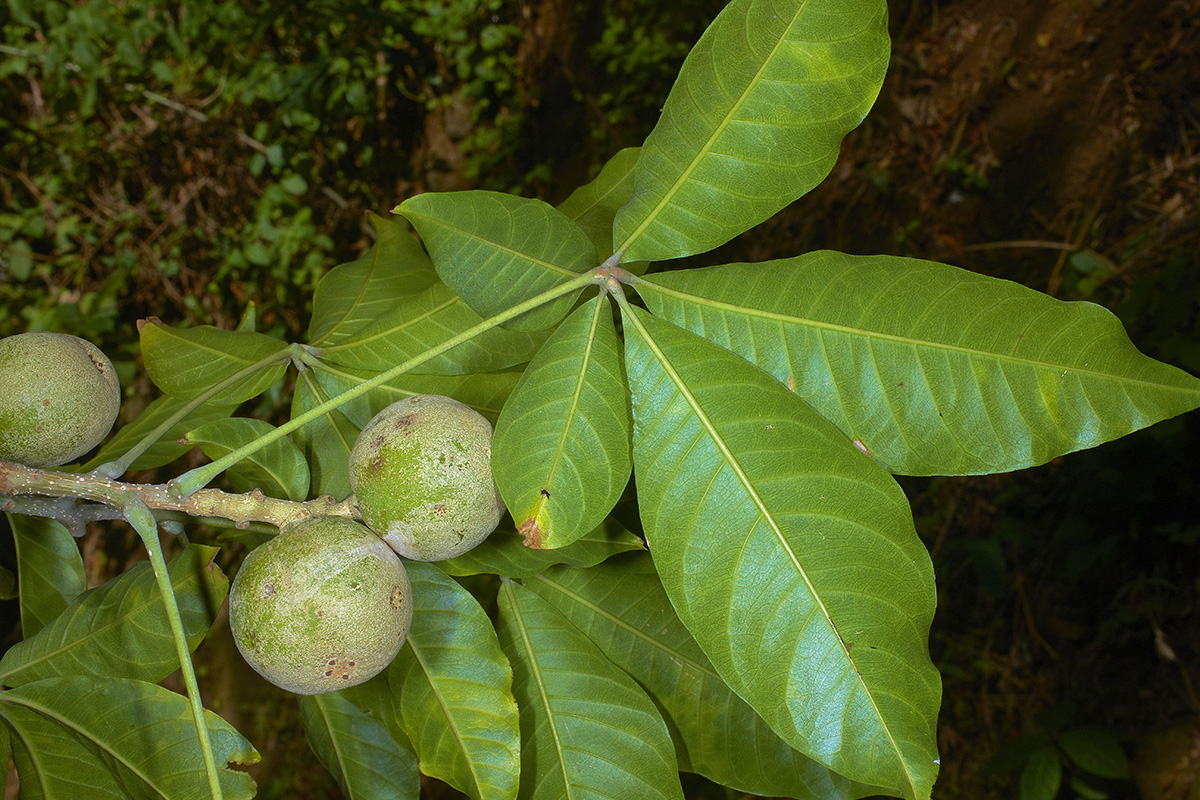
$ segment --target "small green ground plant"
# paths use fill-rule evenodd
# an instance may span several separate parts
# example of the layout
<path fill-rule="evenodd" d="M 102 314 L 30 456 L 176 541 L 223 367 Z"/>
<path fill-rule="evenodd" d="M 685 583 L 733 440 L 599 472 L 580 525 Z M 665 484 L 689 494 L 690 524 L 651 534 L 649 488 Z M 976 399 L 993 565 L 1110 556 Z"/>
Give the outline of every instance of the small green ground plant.
<path fill-rule="evenodd" d="M 332 269 L 318 284 L 305 343 L 257 333 L 253 308 L 237 329 L 179 328 L 149 319 L 139 328 L 143 366 L 163 395 L 74 470 L 0 464 L 0 495 L 16 536 L 24 639 L 0 658 L 0 727 L 28 796 L 167 797 L 252 797 L 253 781 L 230 766 L 255 760 L 254 746 L 202 704 L 189 653 L 202 642 L 228 589 L 209 544 L 191 543 L 167 565 L 158 530 L 186 537 L 190 520 L 225 525 L 248 547 L 304 516 L 358 516 L 347 470 L 358 432 L 393 401 L 424 394 L 449 396 L 496 420 L 490 466 L 511 519 L 473 550 L 438 563 L 405 562 L 412 589 L 412 624 L 400 653 L 380 675 L 353 688 L 298 698 L 311 748 L 351 797 L 418 797 L 421 772 L 477 798 L 682 797 L 679 772 L 694 772 L 742 792 L 799 798 L 930 797 L 939 770 L 935 731 L 942 687 L 927 646 L 936 597 L 933 569 L 895 475 L 967 475 L 1024 469 L 1200 407 L 1200 379 L 1138 353 L 1115 317 L 1095 304 L 1062 302 L 1022 286 L 924 260 L 823 251 L 762 263 L 670 270 L 670 261 L 709 251 L 755 226 L 818 184 L 833 168 L 843 136 L 863 120 L 882 84 L 890 50 L 883 0 L 733 0 L 693 48 L 644 146 L 621 151 L 560 206 L 485 190 L 421 194 L 398 205 L 399 220 L 373 218 L 379 239 L 361 259 Z M 86 593 L 74 540 L 91 520 L 126 518 L 143 538 L 151 560 Z M 278 425 L 236 414 L 239 407 L 281 383 L 292 390 L 291 419 Z M 212 460 L 159 486 L 122 482 L 127 471 L 169 465 L 196 445 Z M 156 685 L 181 666 L 187 699 Z M 236 494 L 206 487 L 222 473 Z"/>

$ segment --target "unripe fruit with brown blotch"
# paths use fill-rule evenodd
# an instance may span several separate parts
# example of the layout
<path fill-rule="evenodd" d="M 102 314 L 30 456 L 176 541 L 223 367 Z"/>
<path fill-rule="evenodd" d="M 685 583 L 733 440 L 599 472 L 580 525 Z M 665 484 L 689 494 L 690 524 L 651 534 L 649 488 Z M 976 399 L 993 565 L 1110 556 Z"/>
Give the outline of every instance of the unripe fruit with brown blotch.
<path fill-rule="evenodd" d="M 459 555 L 478 545 L 496 528 L 505 509 L 491 470 L 492 425 L 481 414 L 452 398 L 436 395 L 417 395 L 387 406 L 363 429 L 349 457 L 349 477 L 363 521 L 401 555 L 419 561 L 438 561 Z"/>
<path fill-rule="evenodd" d="M 71 335 L 48 332 L 29 332 L 0 339 L 0 459 L 15 461 L 34 467 L 58 466 L 75 460 L 99 444 L 109 433 L 119 412 L 121 397 L 120 385 L 112 364 L 102 351 L 86 340 Z"/>
<path fill-rule="evenodd" d="M 389 665 L 405 642 L 412 616 L 411 586 L 399 557 L 372 532 L 355 521 L 339 517 L 309 517 L 285 527 L 275 538 L 251 552 L 244 560 L 230 590 L 230 626 L 239 651 L 252 668 L 270 682 L 292 693 L 311 695 L 342 689 L 369 680 Z"/>

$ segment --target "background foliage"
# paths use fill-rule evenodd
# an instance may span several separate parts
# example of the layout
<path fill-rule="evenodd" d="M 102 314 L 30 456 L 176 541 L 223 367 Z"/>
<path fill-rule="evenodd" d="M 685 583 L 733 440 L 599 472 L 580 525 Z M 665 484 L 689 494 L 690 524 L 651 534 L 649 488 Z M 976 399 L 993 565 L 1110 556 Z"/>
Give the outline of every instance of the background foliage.
<path fill-rule="evenodd" d="M 363 217 L 424 189 L 494 188 L 558 201 L 618 148 L 644 138 L 688 47 L 722 3 L 629 0 L 517 3 L 498 0 L 386 0 L 382 2 L 11 2 L 0 13 L 4 33 L 0 81 L 0 335 L 31 327 L 62 330 L 94 338 L 133 373 L 132 324 L 142 316 L 234 326 L 250 300 L 258 305 L 262 330 L 296 333 L 310 316 L 305 304 L 322 272 L 365 248 L 374 233 Z M 755 233 L 704 257 L 712 261 L 759 260 L 822 247 L 934 258 L 1020 281 L 1065 299 L 1091 298 L 1117 311 L 1141 350 L 1199 373 L 1196 135 L 1200 135 L 1200 10 L 1197 3 L 1044 4 L 960 2 L 892 3 L 893 64 L 879 105 L 845 145 L 839 167 L 826 183 Z M 1070 756 L 1070 730 L 1101 730 L 1131 756 L 1150 731 L 1198 710 L 1187 670 L 1200 660 L 1195 568 L 1196 421 L 1185 418 L 1027 473 L 972 479 L 911 479 L 903 482 L 918 514 L 918 531 L 933 553 L 940 593 L 932 652 L 945 680 L 939 797 L 1010 797 L 1031 764 L 1131 796 L 1130 782 L 1092 775 Z M 201 648 L 206 698 L 265 752 L 255 774 L 265 797 L 337 791 L 309 759 L 293 704 L 266 690 L 218 635 Z M 84 541 L 87 586 L 120 571 L 135 546 L 103 531 Z M 696 797 L 718 796 L 699 781 L 687 788 Z M 430 796 L 453 796 L 438 784 Z"/>

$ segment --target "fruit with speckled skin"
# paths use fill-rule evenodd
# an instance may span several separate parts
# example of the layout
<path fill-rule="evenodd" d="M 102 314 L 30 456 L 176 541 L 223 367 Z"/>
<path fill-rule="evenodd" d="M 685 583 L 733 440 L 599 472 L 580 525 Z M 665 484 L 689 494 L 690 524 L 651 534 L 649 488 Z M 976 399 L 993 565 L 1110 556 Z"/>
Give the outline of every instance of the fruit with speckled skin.
<path fill-rule="evenodd" d="M 475 410 L 451 398 L 437 395 L 418 395 L 397 402 L 380 411 L 362 431 L 349 457 L 349 477 L 363 521 L 398 553 L 413 560 L 436 561 L 458 556 L 482 542 L 497 526 L 505 509 L 490 467 L 492 424 Z"/>
<path fill-rule="evenodd" d="M 34 467 L 58 466 L 73 461 L 99 444 L 110 431 L 120 409 L 121 389 L 113 366 L 102 351 L 86 340 L 70 335 L 48 332 L 29 332 L 0 339 L 0 459 L 15 461 Z"/>
<path fill-rule="evenodd" d="M 245 559 L 230 589 L 230 625 L 238 650 L 254 670 L 275 685 L 296 694 L 312 695 L 349 687 L 370 679 L 389 665 L 404 643 L 412 618 L 411 586 L 399 557 L 371 531 L 355 521 L 339 517 L 309 517 L 285 527 L 275 538 L 251 552 Z"/>

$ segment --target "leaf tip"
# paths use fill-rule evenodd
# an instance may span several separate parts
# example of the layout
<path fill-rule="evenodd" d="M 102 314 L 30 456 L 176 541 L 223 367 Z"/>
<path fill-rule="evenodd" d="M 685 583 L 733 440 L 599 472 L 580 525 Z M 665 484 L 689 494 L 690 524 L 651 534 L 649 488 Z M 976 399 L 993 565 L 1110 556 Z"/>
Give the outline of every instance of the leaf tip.
<path fill-rule="evenodd" d="M 527 547 L 534 549 L 543 549 L 543 545 L 545 532 L 539 523 L 536 515 L 531 515 L 518 525 L 517 531 L 524 536 L 523 544 Z"/>

